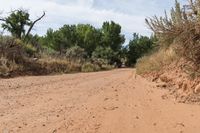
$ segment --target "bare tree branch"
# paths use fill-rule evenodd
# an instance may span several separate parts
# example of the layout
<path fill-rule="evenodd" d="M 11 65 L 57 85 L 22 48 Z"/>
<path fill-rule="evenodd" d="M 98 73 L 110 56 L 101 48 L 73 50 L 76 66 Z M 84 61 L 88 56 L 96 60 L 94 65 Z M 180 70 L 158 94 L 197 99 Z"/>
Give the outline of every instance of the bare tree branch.
<path fill-rule="evenodd" d="M 26 34 L 24 39 L 26 39 L 30 33 L 35 24 L 39 21 L 44 17 L 46 13 L 44 12 L 43 11 L 43 15 L 34 21 L 30 26 Z"/>
<path fill-rule="evenodd" d="M 1 18 L 0 17 L 0 21 L 7 21 L 5 19 Z"/>

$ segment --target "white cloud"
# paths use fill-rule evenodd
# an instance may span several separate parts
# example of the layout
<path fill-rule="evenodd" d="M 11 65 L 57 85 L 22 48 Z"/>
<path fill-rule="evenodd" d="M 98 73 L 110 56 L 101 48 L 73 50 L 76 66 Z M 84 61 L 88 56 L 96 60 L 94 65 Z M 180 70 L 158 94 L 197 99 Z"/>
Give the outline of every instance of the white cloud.
<path fill-rule="evenodd" d="M 144 0 L 109 0 L 111 1 L 103 0 L 33 0 L 35 1 L 29 0 L 0 0 L 0 7 L 5 13 L 13 9 L 19 8 L 24 7 L 22 8 L 28 9 L 33 19 L 38 16 L 42 14 L 42 10 L 47 12 L 45 18 L 41 22 L 36 25 L 34 33 L 44 34 L 48 28 L 52 27 L 52 28 L 56 29 L 60 27 L 64 24 L 66 24 L 89 23 L 97 27 L 100 27 L 104 21 L 108 21 L 112 20 L 118 23 L 122 26 L 123 33 L 125 33 L 128 39 L 129 39 L 133 32 L 137 32 L 142 34 L 149 35 L 150 33 L 145 24 L 144 19 L 148 16 L 152 16 L 155 12 L 155 14 L 163 12 L 165 6 L 167 8 L 170 6 L 166 6 L 166 2 L 158 0 L 150 0 L 152 1 Z M 168 5 L 170 0 L 165 0 L 168 1 Z"/>

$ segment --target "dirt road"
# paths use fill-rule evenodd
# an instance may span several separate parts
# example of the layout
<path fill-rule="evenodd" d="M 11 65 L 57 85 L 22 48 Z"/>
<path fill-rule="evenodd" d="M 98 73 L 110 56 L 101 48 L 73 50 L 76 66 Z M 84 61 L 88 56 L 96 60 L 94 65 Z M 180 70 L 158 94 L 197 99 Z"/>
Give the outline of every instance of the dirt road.
<path fill-rule="evenodd" d="M 19 132 L 28 133 L 106 133 L 200 133 L 200 106 L 176 103 L 173 99 L 163 99 L 162 97 L 167 91 L 156 88 L 154 83 L 149 82 L 139 76 L 135 77 L 135 73 L 133 69 L 122 69 L 105 72 L 91 73 L 72 74 L 56 76 L 25 77 L 21 77 L 12 79 L 0 79 L 0 133 L 15 133 Z"/>

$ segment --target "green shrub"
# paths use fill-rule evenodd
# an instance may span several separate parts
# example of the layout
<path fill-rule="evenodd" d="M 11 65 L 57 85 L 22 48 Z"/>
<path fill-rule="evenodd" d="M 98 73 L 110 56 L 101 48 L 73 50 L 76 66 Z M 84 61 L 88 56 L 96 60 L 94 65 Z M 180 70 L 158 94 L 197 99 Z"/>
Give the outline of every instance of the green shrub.
<path fill-rule="evenodd" d="M 109 47 L 97 47 L 93 53 L 92 54 L 92 58 L 95 59 L 101 59 L 107 62 L 107 64 L 114 64 L 116 61 L 117 63 L 119 59 L 120 61 L 119 53 L 114 51 Z"/>
<path fill-rule="evenodd" d="M 16 45 L 21 46 L 23 49 L 26 55 L 24 56 L 28 56 L 31 57 L 35 55 L 36 54 L 39 54 L 35 52 L 37 52 L 37 50 L 33 45 L 29 43 L 27 44 L 22 41 L 23 40 L 15 39 L 15 41 Z"/>
<path fill-rule="evenodd" d="M 84 60 L 87 56 L 87 54 L 84 49 L 78 46 L 73 46 L 75 47 L 72 47 L 68 49 L 67 48 L 66 57 L 67 58 L 71 61 L 77 61 L 81 62 L 84 61 Z"/>
<path fill-rule="evenodd" d="M 37 51 L 35 47 L 30 44 L 23 44 L 23 46 L 26 52 L 29 56 L 34 56 L 35 55 Z"/>
<path fill-rule="evenodd" d="M 81 70 L 83 72 L 89 72 L 100 71 L 101 68 L 97 65 L 90 63 L 86 63 L 82 65 Z"/>

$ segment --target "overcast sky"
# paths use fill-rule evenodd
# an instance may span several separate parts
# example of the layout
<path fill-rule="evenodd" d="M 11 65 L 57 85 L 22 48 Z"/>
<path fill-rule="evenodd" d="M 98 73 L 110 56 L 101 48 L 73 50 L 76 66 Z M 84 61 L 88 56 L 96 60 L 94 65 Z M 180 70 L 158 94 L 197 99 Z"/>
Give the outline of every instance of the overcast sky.
<path fill-rule="evenodd" d="M 96 27 L 100 27 L 104 21 L 108 21 L 112 20 L 118 23 L 122 26 L 122 30 L 128 41 L 132 37 L 132 33 L 136 32 L 145 35 L 149 35 L 152 33 L 148 29 L 144 21 L 145 18 L 152 16 L 156 14 L 159 15 L 163 15 L 164 9 L 168 10 L 174 5 L 174 0 L 0 0 L 0 10 L 2 10 L 4 16 L 12 9 L 23 8 L 29 10 L 32 19 L 36 18 L 36 17 L 41 15 L 43 11 L 46 11 L 46 15 L 44 19 L 38 23 L 34 29 L 33 33 L 36 33 L 41 35 L 45 34 L 48 28 L 58 29 L 60 27 L 65 24 L 69 24 L 88 23 L 93 25 Z"/>

